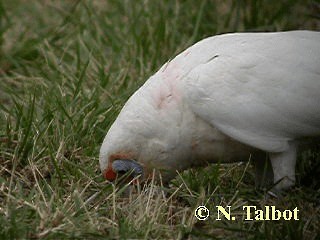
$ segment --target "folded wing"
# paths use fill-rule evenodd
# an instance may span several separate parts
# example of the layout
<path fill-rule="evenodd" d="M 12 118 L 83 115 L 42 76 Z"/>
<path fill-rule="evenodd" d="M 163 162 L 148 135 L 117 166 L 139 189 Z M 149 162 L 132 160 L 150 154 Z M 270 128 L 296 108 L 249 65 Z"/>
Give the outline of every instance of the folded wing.
<path fill-rule="evenodd" d="M 184 78 L 185 98 L 191 108 L 198 116 L 234 139 L 269 152 L 280 152 L 288 149 L 288 141 L 302 137 L 320 135 L 320 34 L 316 32 L 298 31 L 285 33 L 261 34 L 236 35 L 229 37 L 211 38 L 212 43 L 205 42 L 206 48 L 209 44 L 211 49 L 202 49 L 198 47 L 197 51 L 207 54 L 207 59 L 193 68 Z"/>

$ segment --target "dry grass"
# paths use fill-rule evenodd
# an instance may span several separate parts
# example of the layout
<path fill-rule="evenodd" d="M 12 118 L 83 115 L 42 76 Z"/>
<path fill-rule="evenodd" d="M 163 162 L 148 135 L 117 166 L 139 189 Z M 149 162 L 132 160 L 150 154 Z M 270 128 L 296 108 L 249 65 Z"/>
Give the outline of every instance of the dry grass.
<path fill-rule="evenodd" d="M 103 138 L 127 98 L 157 69 L 170 57 L 201 38 L 223 32 L 237 31 L 280 30 L 307 28 L 316 29 L 319 25 L 319 4 L 314 1 L 207 1 L 128 1 L 32 1 L 15 0 L 0 2 L 0 153 L 0 239 L 24 239 L 28 238 L 63 239 L 133 238 L 190 239 L 212 238 L 235 239 L 319 239 L 320 212 L 319 207 L 319 183 L 314 180 L 319 172 L 319 144 L 305 150 L 300 154 L 298 185 L 281 199 L 265 199 L 265 192 L 254 190 L 254 180 L 251 166 L 246 164 L 216 165 L 180 173 L 167 187 L 151 182 L 143 186 L 134 186 L 130 195 L 126 188 L 107 183 L 101 176 L 98 166 L 98 151 Z M 243 221 L 242 206 L 249 204 L 262 207 L 266 204 L 275 205 L 280 209 L 299 207 L 302 220 L 269 222 Z M 235 221 L 216 221 L 215 205 L 231 206 L 239 218 Z M 196 207 L 205 204 L 212 213 L 208 221 L 197 221 L 193 214 Z"/>

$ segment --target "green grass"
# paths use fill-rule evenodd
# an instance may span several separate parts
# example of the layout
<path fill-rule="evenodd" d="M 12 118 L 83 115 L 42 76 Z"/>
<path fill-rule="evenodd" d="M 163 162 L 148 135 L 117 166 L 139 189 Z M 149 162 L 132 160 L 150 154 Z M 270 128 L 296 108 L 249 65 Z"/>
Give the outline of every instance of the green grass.
<path fill-rule="evenodd" d="M 0 202 L 0 239 L 23 239 L 27 238 L 62 239 L 147 238 L 196 239 L 200 238 L 227 239 L 315 239 L 320 237 L 319 181 L 313 181 L 320 172 L 319 165 L 314 164 L 319 158 L 319 144 L 300 153 L 298 185 L 281 199 L 264 199 L 264 191 L 255 191 L 252 167 L 246 164 L 216 165 L 183 172 L 167 186 L 150 183 L 145 186 L 138 186 L 131 195 L 124 196 L 121 192 L 126 191 L 103 180 L 98 165 L 98 152 L 104 136 L 125 102 L 134 91 L 165 62 L 183 49 L 202 38 L 220 33 L 238 31 L 275 31 L 297 29 L 319 29 L 319 1 L 290 0 L 286 1 L 249 0 L 245 1 L 194 0 L 134 1 L 127 0 L 89 1 L 43 1 L 5 0 L 0 2 Z M 280 209 L 299 208 L 301 213 L 299 221 L 251 222 L 241 220 L 240 210 L 247 204 L 261 206 L 274 204 Z M 237 221 L 215 221 L 214 205 L 231 205 L 240 217 Z M 196 220 L 193 214 L 195 208 L 203 203 L 213 212 L 210 220 L 202 222 Z"/>

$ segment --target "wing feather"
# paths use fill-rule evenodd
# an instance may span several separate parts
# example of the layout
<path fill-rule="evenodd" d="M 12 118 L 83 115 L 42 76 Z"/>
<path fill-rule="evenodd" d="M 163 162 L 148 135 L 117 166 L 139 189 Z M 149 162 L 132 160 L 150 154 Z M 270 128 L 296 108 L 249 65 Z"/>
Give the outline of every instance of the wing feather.
<path fill-rule="evenodd" d="M 185 98 L 192 110 L 201 118 L 231 137 L 247 144 L 269 152 L 275 152 L 284 151 L 288 146 L 288 141 L 299 137 L 319 135 L 320 133 L 320 34 L 316 32 L 298 31 L 296 32 L 276 33 L 272 35 L 260 34 L 242 34 L 230 36 L 216 37 L 210 39 L 194 48 L 189 50 L 196 56 L 202 53 L 208 55 L 207 60 L 202 56 L 202 62 L 193 67 L 184 77 Z"/>

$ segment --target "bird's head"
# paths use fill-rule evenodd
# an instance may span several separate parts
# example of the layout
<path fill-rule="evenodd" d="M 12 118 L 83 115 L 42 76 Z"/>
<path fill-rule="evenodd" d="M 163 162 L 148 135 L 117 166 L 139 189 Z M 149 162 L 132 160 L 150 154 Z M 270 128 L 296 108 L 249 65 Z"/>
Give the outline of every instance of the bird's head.
<path fill-rule="evenodd" d="M 139 176 L 142 181 L 151 178 L 154 174 L 156 178 L 161 174 L 161 178 L 163 182 L 167 182 L 176 175 L 176 171 L 180 171 L 190 167 L 192 160 L 192 146 L 192 137 L 196 127 L 194 114 L 190 111 L 188 107 L 180 102 L 180 98 L 176 96 L 178 91 L 174 90 L 159 77 L 151 77 L 142 87 L 131 96 L 110 128 L 105 138 L 100 150 L 100 167 L 104 177 L 111 182 L 121 175 L 128 174 L 133 178 Z"/>
<path fill-rule="evenodd" d="M 167 153 L 161 152 L 162 147 L 161 144 L 141 144 L 137 152 L 135 149 L 129 149 L 125 143 L 120 143 L 113 145 L 113 141 L 110 141 L 108 134 L 105 142 L 102 146 L 100 152 L 100 167 L 104 178 L 111 182 L 126 176 L 125 179 L 128 180 L 138 179 L 143 182 L 144 181 L 152 178 L 155 172 L 157 178 L 161 172 L 161 177 L 164 182 L 166 182 L 174 177 L 176 169 L 180 168 L 175 165 L 175 161 L 170 160 Z M 113 146 L 123 146 L 121 151 L 117 150 L 113 151 Z"/>
<path fill-rule="evenodd" d="M 122 114 L 120 115 L 110 128 L 101 147 L 99 160 L 102 173 L 104 178 L 112 182 L 116 179 L 126 175 L 126 179 L 130 179 L 139 178 L 140 182 L 151 178 L 155 170 L 157 177 L 161 172 L 162 180 L 165 181 L 170 180 L 175 174 L 176 169 L 181 168 L 175 165 L 180 163 L 175 153 L 177 149 L 178 140 L 175 144 L 167 138 L 165 131 L 156 131 L 152 124 L 138 121 L 136 117 L 133 117 Z M 175 134 L 172 134 L 172 139 L 176 139 Z M 163 132 L 165 136 L 162 136 Z"/>
<path fill-rule="evenodd" d="M 155 177 L 156 178 L 161 175 L 161 181 L 165 183 L 175 177 L 177 171 L 181 171 L 196 165 L 203 165 L 207 162 L 216 159 L 221 159 L 224 149 L 220 143 L 225 137 L 220 134 L 218 130 L 214 129 L 210 125 L 194 115 L 187 106 L 173 101 L 167 106 L 160 108 L 158 104 L 151 104 L 156 101 L 147 93 L 158 90 L 151 83 L 144 87 L 154 87 L 152 88 L 143 88 L 136 92 L 128 101 L 123 108 L 115 121 L 110 128 L 105 138 L 101 147 L 99 160 L 102 173 L 107 180 L 112 181 L 126 174 L 131 179 L 138 177 L 142 181 Z"/>
<path fill-rule="evenodd" d="M 139 162 L 139 158 L 138 147 L 137 145 L 139 141 L 133 137 L 130 131 L 118 126 L 116 121 L 109 131 L 101 147 L 100 152 L 100 167 L 104 178 L 111 182 L 125 175 L 130 179 L 138 178 L 142 179 L 145 175 L 144 164 L 145 163 Z"/>
<path fill-rule="evenodd" d="M 101 147 L 99 160 L 102 173 L 107 180 L 112 181 L 126 174 L 129 179 L 138 178 L 142 181 L 152 178 L 154 173 L 156 178 L 161 174 L 161 178 L 163 182 L 167 182 L 176 175 L 176 170 L 182 170 L 187 168 L 190 164 L 189 160 L 191 160 L 189 151 L 185 148 L 184 144 L 179 141 L 179 135 L 174 128 L 166 127 L 160 127 L 162 131 L 158 131 L 159 128 L 152 127 L 152 124 L 143 124 L 138 121 L 133 122 L 132 118 L 126 117 L 125 120 L 120 116 L 111 127 L 108 132 Z"/>

